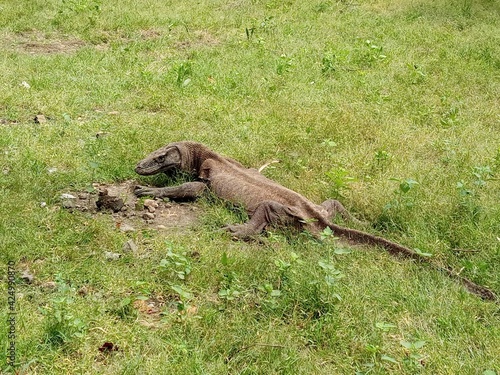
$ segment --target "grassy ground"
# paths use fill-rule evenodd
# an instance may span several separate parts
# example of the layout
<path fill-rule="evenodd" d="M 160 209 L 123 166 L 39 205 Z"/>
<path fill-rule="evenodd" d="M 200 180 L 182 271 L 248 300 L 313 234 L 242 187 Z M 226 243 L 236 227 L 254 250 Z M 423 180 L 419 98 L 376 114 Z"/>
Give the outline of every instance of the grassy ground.
<path fill-rule="evenodd" d="M 88 189 L 92 182 L 111 182 L 134 178 L 133 165 L 148 152 L 171 141 L 190 138 L 255 168 L 273 159 L 281 160 L 264 174 L 318 202 L 336 196 L 357 216 L 373 224 L 369 231 L 432 254 L 434 260 L 460 270 L 465 276 L 500 293 L 500 188 L 498 182 L 500 167 L 500 71 L 499 4 L 493 0 L 309 1 L 114 1 L 87 0 L 9 1 L 0 4 L 0 276 L 0 366 L 2 373 L 13 371 L 8 365 L 8 260 L 16 269 L 16 367 L 20 374 L 154 374 L 158 373 L 261 374 L 494 374 L 500 372 L 500 322 L 498 304 L 483 302 L 440 273 L 409 261 L 394 259 L 380 250 L 349 249 L 330 238 L 320 244 L 306 235 L 274 231 L 264 244 L 234 242 L 218 228 L 239 217 L 214 199 L 202 199 L 203 221 L 189 230 L 174 232 L 140 231 L 130 234 L 115 229 L 109 216 L 73 213 L 60 209 L 59 197 L 63 192 Z M 113 261 L 105 260 L 104 251 L 120 253 L 126 240 L 133 239 L 140 249 Z M 21 275 L 27 269 L 36 277 L 31 285 L 22 281 Z M 48 120 L 37 125 L 32 119 L 41 113 Z"/>

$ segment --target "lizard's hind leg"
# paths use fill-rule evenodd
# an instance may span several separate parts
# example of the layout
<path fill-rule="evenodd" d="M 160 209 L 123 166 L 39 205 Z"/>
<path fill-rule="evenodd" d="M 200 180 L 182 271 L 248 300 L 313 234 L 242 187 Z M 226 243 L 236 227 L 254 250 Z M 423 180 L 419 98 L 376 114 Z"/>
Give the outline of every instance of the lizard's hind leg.
<path fill-rule="evenodd" d="M 298 217 L 292 208 L 274 201 L 264 201 L 258 205 L 258 206 L 248 222 L 241 224 L 228 225 L 224 228 L 229 231 L 234 237 L 242 239 L 248 238 L 256 235 L 262 232 L 268 225 L 273 224 L 287 225 L 294 224 L 299 224 Z"/>

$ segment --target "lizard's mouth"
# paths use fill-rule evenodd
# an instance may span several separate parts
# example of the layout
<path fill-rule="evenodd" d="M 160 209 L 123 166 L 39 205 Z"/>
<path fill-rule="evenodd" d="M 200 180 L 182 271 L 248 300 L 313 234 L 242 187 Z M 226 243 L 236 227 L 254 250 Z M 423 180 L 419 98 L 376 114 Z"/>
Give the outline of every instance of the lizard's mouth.
<path fill-rule="evenodd" d="M 176 164 L 166 165 L 159 167 L 156 165 L 145 165 L 141 163 L 135 167 L 135 171 L 137 174 L 146 176 L 174 170 L 177 166 Z"/>

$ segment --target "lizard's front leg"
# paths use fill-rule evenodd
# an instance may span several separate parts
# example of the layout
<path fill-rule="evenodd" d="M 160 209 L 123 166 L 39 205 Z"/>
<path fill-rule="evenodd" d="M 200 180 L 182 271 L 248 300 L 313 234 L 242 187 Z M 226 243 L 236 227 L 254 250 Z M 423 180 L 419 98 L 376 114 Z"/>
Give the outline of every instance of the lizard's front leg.
<path fill-rule="evenodd" d="M 140 186 L 136 186 L 134 191 L 135 195 L 139 196 L 152 196 L 157 198 L 182 199 L 195 199 L 202 195 L 202 194 L 207 188 L 206 184 L 202 182 L 195 181 L 193 182 L 188 182 L 178 186 L 170 187 L 158 187 Z"/>

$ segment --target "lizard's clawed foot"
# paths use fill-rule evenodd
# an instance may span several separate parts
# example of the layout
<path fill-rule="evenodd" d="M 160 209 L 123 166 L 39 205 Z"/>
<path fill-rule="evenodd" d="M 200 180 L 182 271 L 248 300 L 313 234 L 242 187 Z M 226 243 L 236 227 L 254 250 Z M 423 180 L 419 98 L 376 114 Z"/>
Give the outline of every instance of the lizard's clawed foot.
<path fill-rule="evenodd" d="M 233 238 L 241 240 L 246 240 L 254 238 L 258 235 L 254 228 L 253 229 L 250 225 L 244 224 L 235 224 L 233 225 L 228 225 L 223 228 L 223 229 L 227 231 L 231 234 Z"/>
<path fill-rule="evenodd" d="M 138 185 L 134 187 L 134 194 L 139 197 L 146 196 L 150 196 L 157 197 L 158 195 L 158 188 L 151 187 Z"/>

